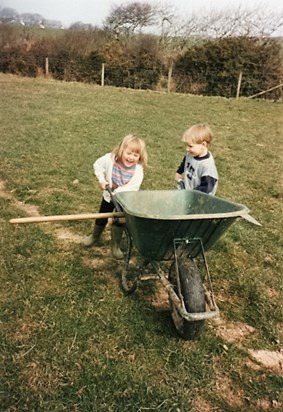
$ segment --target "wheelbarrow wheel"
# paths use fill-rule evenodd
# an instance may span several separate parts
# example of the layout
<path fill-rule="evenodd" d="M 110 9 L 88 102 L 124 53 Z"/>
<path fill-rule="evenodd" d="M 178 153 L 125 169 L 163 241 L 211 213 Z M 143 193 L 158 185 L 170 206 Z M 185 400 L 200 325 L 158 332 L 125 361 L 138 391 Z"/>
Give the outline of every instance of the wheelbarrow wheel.
<path fill-rule="evenodd" d="M 180 287 L 185 307 L 188 313 L 198 313 L 205 312 L 205 295 L 200 272 L 195 263 L 189 259 L 182 259 L 178 258 L 178 267 L 180 283 Z M 194 340 L 199 337 L 204 326 L 204 320 L 193 321 L 189 321 L 182 317 L 172 300 L 170 300 L 171 313 L 174 324 L 179 334 L 186 340 Z M 175 292 L 178 294 L 175 263 L 174 261 L 170 269 L 169 278 L 170 282 L 173 284 Z"/>

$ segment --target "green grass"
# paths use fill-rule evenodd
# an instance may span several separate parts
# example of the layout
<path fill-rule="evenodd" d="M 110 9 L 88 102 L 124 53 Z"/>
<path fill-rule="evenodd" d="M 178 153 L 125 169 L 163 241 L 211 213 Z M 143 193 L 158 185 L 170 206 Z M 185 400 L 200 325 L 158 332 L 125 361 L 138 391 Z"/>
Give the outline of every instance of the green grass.
<path fill-rule="evenodd" d="M 282 339 L 282 174 L 282 141 L 283 111 L 282 103 L 261 100 L 210 98 L 198 96 L 152 93 L 1 75 L 1 123 L 0 180 L 5 183 L 5 196 L 0 196 L 1 221 L 0 226 L 0 281 L 0 334 L 0 410 L 7 411 L 210 411 L 236 412 L 268 410 L 265 405 L 278 411 L 282 405 L 282 377 L 279 372 L 256 363 L 249 355 L 249 349 L 279 350 Z M 237 221 L 207 254 L 215 294 L 227 329 L 241 323 L 254 328 L 254 333 L 231 341 L 221 335 L 221 327 L 208 321 L 199 341 L 191 342 L 180 339 L 174 329 L 169 310 L 157 310 L 151 299 L 157 287 L 143 285 L 132 297 L 125 297 L 119 288 L 119 272 L 122 268 L 109 257 L 107 234 L 104 248 L 85 250 L 80 245 L 60 240 L 56 235 L 57 225 L 10 225 L 8 219 L 26 215 L 15 205 L 14 200 L 37 206 L 41 215 L 96 212 L 101 200 L 101 193 L 92 173 L 92 163 L 100 156 L 113 148 L 126 133 L 134 132 L 146 139 L 150 165 L 145 174 L 142 189 L 174 189 L 174 172 L 183 156 L 183 147 L 179 139 L 186 127 L 198 122 L 207 122 L 213 130 L 215 137 L 212 147 L 220 177 L 219 196 L 248 206 L 262 227 L 256 227 L 244 221 Z M 83 235 L 91 229 L 91 222 L 67 222 L 58 225 L 78 235 Z"/>

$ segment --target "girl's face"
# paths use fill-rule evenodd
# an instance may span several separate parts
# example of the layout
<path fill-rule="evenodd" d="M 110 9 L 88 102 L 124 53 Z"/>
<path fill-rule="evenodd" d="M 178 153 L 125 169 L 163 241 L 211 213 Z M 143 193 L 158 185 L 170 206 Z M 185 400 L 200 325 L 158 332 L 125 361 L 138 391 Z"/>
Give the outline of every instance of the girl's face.
<path fill-rule="evenodd" d="M 188 143 L 185 143 L 187 152 L 194 157 L 202 157 L 206 155 L 208 150 L 206 141 L 199 144 L 195 143 L 191 143 L 187 142 Z"/>
<path fill-rule="evenodd" d="M 122 152 L 122 155 L 121 160 L 125 167 L 130 167 L 137 164 L 139 162 L 140 158 L 140 153 L 139 153 L 135 151 L 129 146 Z"/>

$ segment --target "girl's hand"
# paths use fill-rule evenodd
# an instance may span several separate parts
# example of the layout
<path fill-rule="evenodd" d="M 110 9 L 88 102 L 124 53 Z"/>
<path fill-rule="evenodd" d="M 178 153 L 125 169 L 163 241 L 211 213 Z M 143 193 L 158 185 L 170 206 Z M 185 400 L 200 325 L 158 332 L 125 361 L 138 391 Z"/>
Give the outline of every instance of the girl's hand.
<path fill-rule="evenodd" d="M 107 186 L 110 184 L 106 181 L 102 181 L 104 182 L 100 182 L 100 187 L 103 191 L 104 190 L 106 189 L 106 185 Z"/>

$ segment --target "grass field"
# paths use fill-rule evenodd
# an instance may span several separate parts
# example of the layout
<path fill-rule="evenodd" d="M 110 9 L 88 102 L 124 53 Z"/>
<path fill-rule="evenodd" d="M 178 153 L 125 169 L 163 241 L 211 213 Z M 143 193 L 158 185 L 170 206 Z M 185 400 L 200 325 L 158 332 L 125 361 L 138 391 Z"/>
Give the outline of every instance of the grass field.
<path fill-rule="evenodd" d="M 282 410 L 283 360 L 282 350 L 283 328 L 282 318 L 283 262 L 282 244 L 283 110 L 282 102 L 195 96 L 135 91 L 40 79 L 22 78 L 0 74 L 1 94 L 0 208 L 1 212 L 0 235 L 0 303 L 0 411 L 121 411 L 230 412 Z M 166 296 L 157 284 L 150 282 L 141 286 L 133 296 L 124 296 L 119 285 L 120 264 L 113 260 L 109 252 L 109 229 L 106 233 L 102 248 L 82 249 L 80 239 L 91 230 L 92 222 L 86 221 L 49 224 L 11 225 L 8 219 L 38 214 L 45 215 L 96 212 L 101 199 L 101 193 L 92 173 L 92 164 L 96 158 L 111 150 L 126 133 L 135 132 L 146 140 L 149 154 L 149 166 L 145 174 L 143 189 L 173 189 L 175 171 L 184 154 L 181 136 L 186 127 L 199 122 L 209 123 L 214 132 L 215 138 L 212 147 L 220 177 L 218 196 L 246 205 L 262 226 L 258 227 L 241 220 L 237 221 L 207 254 L 216 300 L 221 311 L 220 320 L 207 322 L 199 341 L 184 341 L 178 336 L 173 325 Z"/>

